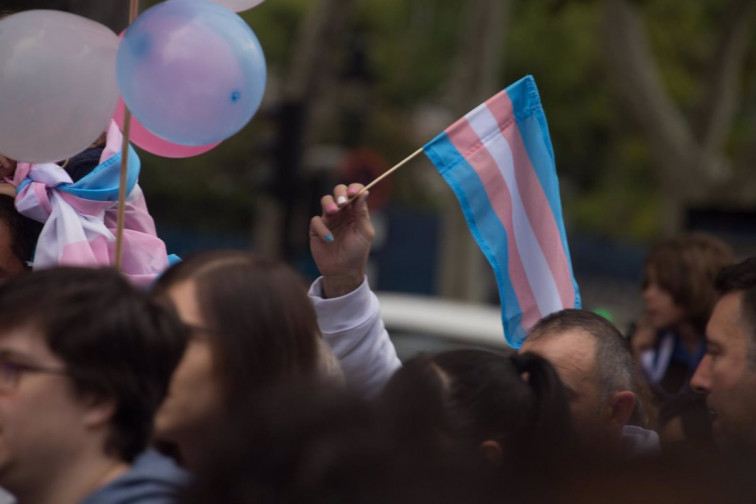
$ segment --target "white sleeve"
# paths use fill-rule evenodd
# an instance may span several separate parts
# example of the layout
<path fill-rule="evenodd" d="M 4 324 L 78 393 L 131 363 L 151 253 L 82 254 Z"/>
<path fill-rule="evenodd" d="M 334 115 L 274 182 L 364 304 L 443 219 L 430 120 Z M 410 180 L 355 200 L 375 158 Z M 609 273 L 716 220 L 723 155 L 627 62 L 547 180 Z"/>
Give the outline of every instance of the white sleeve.
<path fill-rule="evenodd" d="M 340 297 L 327 299 L 322 296 L 322 276 L 312 284 L 308 293 L 316 311 L 318 323 L 322 336 L 340 362 L 348 387 L 358 390 L 370 397 L 377 395 L 391 376 L 401 365 L 381 318 L 378 299 L 370 289 L 366 278 L 356 290 Z"/>

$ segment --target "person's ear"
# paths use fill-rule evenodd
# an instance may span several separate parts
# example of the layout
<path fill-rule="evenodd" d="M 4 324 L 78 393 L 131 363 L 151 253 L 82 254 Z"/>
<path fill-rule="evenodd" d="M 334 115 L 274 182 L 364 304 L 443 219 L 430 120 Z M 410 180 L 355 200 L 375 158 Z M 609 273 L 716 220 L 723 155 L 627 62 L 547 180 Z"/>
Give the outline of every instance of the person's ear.
<path fill-rule="evenodd" d="M 500 465 L 502 460 L 502 450 L 501 445 L 497 441 L 488 439 L 490 440 L 483 441 L 479 446 L 480 451 L 481 451 L 484 458 L 489 462 L 495 465 Z"/>
<path fill-rule="evenodd" d="M 83 399 L 85 404 L 86 411 L 83 417 L 85 426 L 91 428 L 96 428 L 109 423 L 115 414 L 116 410 L 116 401 L 111 398 L 106 398 L 101 396 L 91 395 Z"/>
<path fill-rule="evenodd" d="M 630 391 L 621 391 L 613 394 L 610 400 L 609 409 L 609 423 L 617 429 L 619 430 L 625 426 L 629 420 L 635 408 L 636 398 L 634 393 Z"/>

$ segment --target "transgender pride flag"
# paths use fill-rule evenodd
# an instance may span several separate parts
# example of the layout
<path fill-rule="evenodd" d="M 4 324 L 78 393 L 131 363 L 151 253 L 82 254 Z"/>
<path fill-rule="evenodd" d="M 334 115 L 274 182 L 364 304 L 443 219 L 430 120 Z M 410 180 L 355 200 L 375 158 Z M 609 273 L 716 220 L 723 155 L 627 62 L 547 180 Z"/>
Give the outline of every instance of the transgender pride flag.
<path fill-rule="evenodd" d="M 546 121 L 534 79 L 528 75 L 470 112 L 424 146 L 424 151 L 456 194 L 471 232 L 495 272 L 501 304 L 505 337 L 511 346 L 519 348 L 528 330 L 542 317 L 559 310 L 581 306 L 577 284 L 573 276 L 563 219 L 553 151 Z"/>

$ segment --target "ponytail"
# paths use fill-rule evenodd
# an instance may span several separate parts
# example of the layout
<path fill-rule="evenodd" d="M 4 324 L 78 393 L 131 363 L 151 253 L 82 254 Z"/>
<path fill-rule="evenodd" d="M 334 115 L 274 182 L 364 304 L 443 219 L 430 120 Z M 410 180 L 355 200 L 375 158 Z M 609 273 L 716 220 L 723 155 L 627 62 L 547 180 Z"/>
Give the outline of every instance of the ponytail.
<path fill-rule="evenodd" d="M 532 434 L 531 438 L 536 444 L 536 452 L 562 452 L 568 450 L 574 441 L 573 436 L 572 421 L 562 382 L 554 369 L 548 361 L 537 354 L 527 352 L 522 354 L 513 354 L 510 358 L 516 370 L 521 374 L 528 385 L 533 397 L 533 407 L 531 411 L 530 424 Z"/>

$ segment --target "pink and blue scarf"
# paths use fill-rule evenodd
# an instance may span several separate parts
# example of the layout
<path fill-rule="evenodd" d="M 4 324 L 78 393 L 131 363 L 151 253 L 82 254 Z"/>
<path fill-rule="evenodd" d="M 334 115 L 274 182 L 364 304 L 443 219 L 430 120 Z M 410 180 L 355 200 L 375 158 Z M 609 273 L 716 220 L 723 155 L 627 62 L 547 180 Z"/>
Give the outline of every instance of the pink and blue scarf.
<path fill-rule="evenodd" d="M 121 157 L 122 135 L 116 124 L 112 122 L 107 132 L 106 143 L 98 166 L 75 183 L 63 167 L 53 163 L 30 164 L 19 162 L 12 182 L 17 188 L 16 207 L 20 213 L 44 224 L 36 248 L 32 265 L 34 270 L 61 265 L 92 266 L 108 266 L 114 264 L 115 253 L 119 180 Z M 154 222 L 148 211 L 143 193 L 137 182 L 140 169 L 140 161 L 135 151 L 129 146 L 127 195 L 121 269 L 124 275 L 137 285 L 147 286 L 169 266 L 169 260 L 164 242 L 157 236 Z"/>

